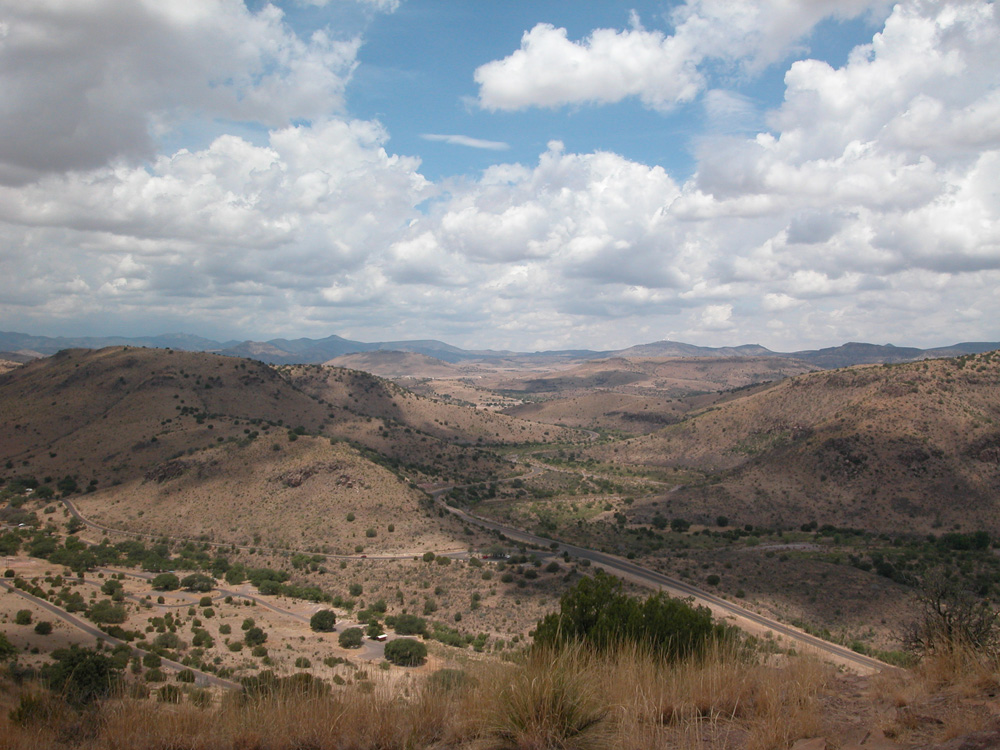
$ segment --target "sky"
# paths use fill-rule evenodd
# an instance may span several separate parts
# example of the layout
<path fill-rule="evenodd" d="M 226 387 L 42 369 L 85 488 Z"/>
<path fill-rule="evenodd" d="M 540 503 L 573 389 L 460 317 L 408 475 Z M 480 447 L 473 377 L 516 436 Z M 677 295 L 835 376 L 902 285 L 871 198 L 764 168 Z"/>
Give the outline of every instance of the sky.
<path fill-rule="evenodd" d="M 340 336 L 365 341 L 436 338 L 467 349 L 612 349 L 667 339 L 708 346 L 758 343 L 781 352 L 857 341 L 926 347 L 1000 338 L 1000 9 L 982 0 L 699 0 L 623 3 L 564 0 L 0 0 L 0 329 L 42 335 L 149 335 L 181 331 L 221 340 Z"/>

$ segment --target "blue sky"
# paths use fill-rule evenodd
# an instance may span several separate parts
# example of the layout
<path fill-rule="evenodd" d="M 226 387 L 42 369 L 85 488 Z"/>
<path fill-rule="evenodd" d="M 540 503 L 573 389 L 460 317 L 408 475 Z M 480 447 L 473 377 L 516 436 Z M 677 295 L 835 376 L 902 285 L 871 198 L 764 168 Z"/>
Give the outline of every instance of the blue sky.
<path fill-rule="evenodd" d="M 439 338 L 464 347 L 508 349 L 611 348 L 667 338 L 708 345 L 755 343 L 786 350 L 861 340 L 925 346 L 1000 338 L 1000 179 L 1000 18 L 995 4 L 981 0 L 815 0 L 806 4 L 759 0 L 611 3 L 548 2 L 452 3 L 411 0 L 172 0 L 0 0 L 0 294 L 2 328 L 49 335 L 151 334 L 178 330 L 224 339 L 340 335 L 365 340 Z"/>

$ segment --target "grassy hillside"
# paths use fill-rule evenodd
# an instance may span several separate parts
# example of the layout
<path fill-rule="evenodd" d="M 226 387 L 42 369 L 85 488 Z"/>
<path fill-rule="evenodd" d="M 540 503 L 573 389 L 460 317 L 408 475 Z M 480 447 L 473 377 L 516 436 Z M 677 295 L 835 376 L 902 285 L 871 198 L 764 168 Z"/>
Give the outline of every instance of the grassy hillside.
<path fill-rule="evenodd" d="M 245 545 L 323 551 L 335 554 L 355 554 L 355 545 L 362 545 L 368 554 L 408 552 L 416 555 L 427 549 L 464 548 L 456 543 L 462 528 L 430 512 L 425 496 L 345 444 L 307 436 L 291 442 L 285 438 L 227 443 L 166 462 L 112 489 L 85 494 L 75 501 L 83 513 L 100 524 L 158 535 L 194 538 Z"/>
<path fill-rule="evenodd" d="M 595 389 L 622 392 L 647 394 L 675 398 L 701 393 L 744 387 L 758 383 L 776 381 L 817 369 L 805 363 L 778 358 L 755 358 L 751 357 L 674 359 L 652 358 L 617 358 L 589 362 L 571 369 L 526 378 L 510 379 L 500 385 L 505 389 L 535 394 L 558 394 L 566 396 Z"/>
<path fill-rule="evenodd" d="M 125 348 L 97 350 L 70 350 L 28 364 L 0 377 L 0 425 L 7 436 L 0 450 L 0 460 L 10 463 L 7 469 L 40 477 L 73 475 L 83 487 L 95 479 L 98 487 L 142 475 L 151 467 L 189 451 L 200 450 L 225 440 L 242 438 L 251 431 L 284 433 L 283 424 L 318 431 L 325 417 L 313 399 L 295 389 L 268 366 L 257 362 L 187 352 Z"/>
<path fill-rule="evenodd" d="M 924 531 L 934 528 L 985 528 L 994 533 L 1000 529 L 1000 501 L 994 492 L 1000 481 L 1000 354 L 990 353 L 952 359 L 821 372 L 792 378 L 770 389 L 708 409 L 651 435 L 592 449 L 594 458 L 628 465 L 694 468 L 712 475 L 710 482 L 671 494 L 672 507 L 710 519 L 718 513 L 762 523 L 793 526 L 812 521 L 887 531 Z"/>

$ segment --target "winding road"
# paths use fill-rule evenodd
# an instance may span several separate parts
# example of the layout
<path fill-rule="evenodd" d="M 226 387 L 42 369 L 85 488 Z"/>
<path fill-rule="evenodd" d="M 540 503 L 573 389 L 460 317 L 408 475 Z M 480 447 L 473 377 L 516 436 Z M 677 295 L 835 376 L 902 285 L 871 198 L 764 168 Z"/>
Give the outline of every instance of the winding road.
<path fill-rule="evenodd" d="M 890 665 L 840 645 L 818 638 L 793 627 L 767 617 L 680 580 L 649 569 L 617 556 L 543 537 L 481 517 L 449 505 L 441 498 L 455 486 L 428 485 L 423 488 L 439 507 L 461 520 L 489 531 L 500 533 L 509 539 L 587 560 L 627 580 L 656 591 L 665 591 L 680 597 L 690 597 L 697 603 L 707 606 L 718 615 L 738 618 L 788 639 L 841 663 L 866 672 L 896 669 Z M 83 516 L 69 499 L 62 500 L 71 514 L 81 522 L 92 528 L 109 533 L 158 538 L 163 536 L 125 531 L 102 526 Z M 379 555 L 324 555 L 331 559 L 410 559 L 414 553 Z M 297 619 L 303 619 L 298 615 L 281 609 L 252 595 L 235 591 L 224 591 L 228 594 L 253 599 L 262 605 Z M 238 545 L 208 542 L 211 546 L 246 550 L 250 548 Z M 449 551 L 442 554 L 453 557 L 466 556 L 465 552 Z M 176 541 L 192 541 L 184 538 L 168 537 Z"/>
<path fill-rule="evenodd" d="M 71 626 L 95 638 L 113 646 L 124 645 L 131 649 L 132 654 L 141 657 L 150 652 L 131 645 L 122 640 L 108 634 L 91 624 L 77 617 L 49 602 L 17 588 L 5 580 L 0 579 L 0 587 L 25 599 L 48 611 Z M 196 684 L 200 686 L 215 686 L 230 689 L 238 689 L 242 687 L 237 683 L 200 670 L 189 667 L 172 660 L 161 658 L 161 666 L 176 672 L 189 670 L 196 675 Z"/>
<path fill-rule="evenodd" d="M 866 672 L 896 669 L 890 665 L 842 646 L 816 637 L 792 627 L 771 619 L 682 581 L 643 567 L 623 558 L 594 550 L 579 547 L 536 535 L 480 517 L 463 510 L 447 505 L 441 498 L 451 488 L 438 488 L 430 493 L 438 505 L 465 522 L 502 534 L 511 540 L 550 549 L 554 552 L 563 553 L 582 559 L 586 559 L 625 579 L 657 591 L 666 591 L 674 595 L 693 598 L 696 603 L 707 606 L 716 613 L 742 619 L 792 640 L 813 650 Z"/>

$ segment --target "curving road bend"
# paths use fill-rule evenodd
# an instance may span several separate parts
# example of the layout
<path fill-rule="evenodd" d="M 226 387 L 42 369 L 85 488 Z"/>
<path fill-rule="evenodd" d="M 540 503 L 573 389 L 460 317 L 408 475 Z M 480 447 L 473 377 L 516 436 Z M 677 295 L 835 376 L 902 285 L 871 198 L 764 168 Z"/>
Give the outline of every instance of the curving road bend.
<path fill-rule="evenodd" d="M 114 646 L 125 645 L 129 647 L 134 655 L 141 657 L 149 653 L 143 649 L 138 648 L 108 634 L 103 631 L 43 599 L 17 588 L 4 580 L 0 579 L 0 587 L 26 599 L 48 611 L 71 626 L 85 633 Z M 176 672 L 189 669 L 196 675 L 196 684 L 200 686 L 213 686 L 231 689 L 242 689 L 240 684 L 184 665 L 172 660 L 161 658 L 161 666 Z"/>
<path fill-rule="evenodd" d="M 542 537 L 483 518 L 446 504 L 440 498 L 448 489 L 437 489 L 430 493 L 438 505 L 462 520 L 488 530 L 498 532 L 515 541 L 547 548 L 582 559 L 586 559 L 627 580 L 658 591 L 662 590 L 681 597 L 692 597 L 696 603 L 705 605 L 717 613 L 743 619 L 856 668 L 866 672 L 887 670 L 895 667 L 842 646 L 816 637 L 797 629 L 766 617 L 687 583 L 648 569 L 623 558 Z"/>
<path fill-rule="evenodd" d="M 435 485 L 423 488 L 440 507 L 463 521 L 487 530 L 500 533 L 510 539 L 588 560 L 625 579 L 654 590 L 663 590 L 681 597 L 691 597 L 699 604 L 707 606 L 718 614 L 740 618 L 827 656 L 865 672 L 896 669 L 890 665 L 842 646 L 816 637 L 790 626 L 764 616 L 685 582 L 648 569 L 620 557 L 538 536 L 522 530 L 480 517 L 449 505 L 442 500 L 443 495 L 453 489 L 452 485 Z M 154 535 L 109 528 L 96 523 L 82 515 L 70 500 L 63 498 L 63 502 L 73 517 L 90 527 L 104 532 L 154 538 Z M 256 600 L 259 604 L 295 618 L 301 617 L 244 592 L 226 591 L 226 593 Z M 396 555 L 371 555 L 372 559 L 412 558 L 412 553 Z M 331 559 L 358 559 L 367 555 L 325 555 Z M 242 549 L 250 549 L 239 545 L 209 542 L 212 546 Z M 465 552 L 450 551 L 443 554 L 453 557 L 465 556 Z M 170 537 L 178 542 L 188 539 Z M 103 632 L 100 637 L 108 638 Z"/>

